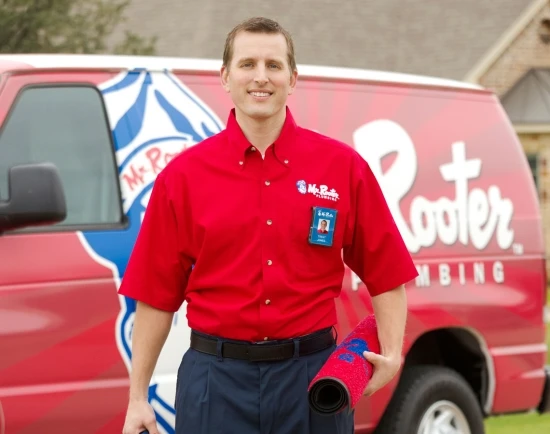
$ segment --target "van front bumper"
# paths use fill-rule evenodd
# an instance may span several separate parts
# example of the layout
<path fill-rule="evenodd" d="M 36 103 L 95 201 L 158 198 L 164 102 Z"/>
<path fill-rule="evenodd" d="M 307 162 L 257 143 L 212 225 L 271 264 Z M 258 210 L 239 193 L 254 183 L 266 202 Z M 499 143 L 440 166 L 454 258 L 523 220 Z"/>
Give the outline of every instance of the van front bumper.
<path fill-rule="evenodd" d="M 540 403 L 537 410 L 540 414 L 546 413 L 550 413 L 550 366 L 545 366 L 545 383 Z"/>

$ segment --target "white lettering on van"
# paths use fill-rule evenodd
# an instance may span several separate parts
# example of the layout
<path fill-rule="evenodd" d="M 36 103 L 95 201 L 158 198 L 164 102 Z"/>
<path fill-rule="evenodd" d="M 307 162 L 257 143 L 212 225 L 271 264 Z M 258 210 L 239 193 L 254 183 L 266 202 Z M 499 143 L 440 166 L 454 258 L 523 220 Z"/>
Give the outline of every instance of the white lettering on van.
<path fill-rule="evenodd" d="M 438 239 L 446 245 L 454 245 L 457 241 L 464 245 L 472 244 L 478 250 L 484 249 L 495 235 L 497 245 L 502 249 L 508 249 L 514 241 L 514 231 L 510 227 L 513 211 L 513 205 L 511 201 L 502 197 L 499 187 L 492 184 L 486 191 L 479 188 L 468 189 L 468 181 L 478 178 L 481 174 L 482 162 L 479 158 L 466 159 L 466 143 L 459 141 L 451 144 L 451 162 L 440 166 L 440 174 L 444 181 L 454 183 L 455 197 L 451 198 L 443 196 L 433 201 L 421 195 L 413 197 L 409 211 L 410 228 L 400 207 L 400 202 L 410 190 L 417 176 L 418 164 L 414 143 L 405 130 L 398 124 L 389 120 L 376 120 L 360 127 L 353 135 L 355 149 L 368 163 L 379 183 L 398 227 L 409 251 L 416 253 L 423 247 L 431 247 Z M 392 153 L 398 154 L 391 166 L 384 174 L 382 168 L 382 159 Z"/>
<path fill-rule="evenodd" d="M 466 284 L 465 283 L 465 267 L 463 263 L 459 263 L 458 265 L 459 279 L 459 283 L 462 285 Z"/>
<path fill-rule="evenodd" d="M 351 287 L 352 291 L 357 291 L 362 283 L 361 279 L 360 279 L 356 273 L 352 272 L 351 273 Z"/>
<path fill-rule="evenodd" d="M 422 265 L 420 266 L 416 266 L 417 271 L 418 275 L 415 280 L 416 282 L 416 286 L 419 287 L 426 287 L 430 286 L 430 273 L 429 266 L 427 265 Z"/>
<path fill-rule="evenodd" d="M 495 261 L 493 264 L 493 278 L 496 283 L 503 283 L 504 281 L 504 267 L 501 261 Z"/>
<path fill-rule="evenodd" d="M 474 271 L 474 282 L 477 284 L 484 284 L 485 282 L 485 270 L 484 263 L 479 262 L 475 262 L 473 265 Z"/>
<path fill-rule="evenodd" d="M 446 262 L 426 264 L 415 264 L 418 275 L 414 281 L 415 288 L 428 288 L 432 286 L 431 274 L 437 274 L 438 278 L 434 281 L 438 283 L 440 287 L 448 287 L 455 283 L 461 286 L 468 284 L 484 285 L 489 281 L 492 283 L 501 284 L 505 282 L 505 268 L 503 263 L 499 260 L 492 262 L 472 262 L 446 263 Z M 351 270 L 351 290 L 358 291 L 363 283 L 359 277 Z M 487 273 L 486 274 L 486 270 L 491 270 Z"/>
<path fill-rule="evenodd" d="M 448 264 L 442 263 L 443 264 L 439 264 L 439 273 L 440 285 L 443 286 L 449 286 L 451 283 L 451 272 L 450 268 Z"/>

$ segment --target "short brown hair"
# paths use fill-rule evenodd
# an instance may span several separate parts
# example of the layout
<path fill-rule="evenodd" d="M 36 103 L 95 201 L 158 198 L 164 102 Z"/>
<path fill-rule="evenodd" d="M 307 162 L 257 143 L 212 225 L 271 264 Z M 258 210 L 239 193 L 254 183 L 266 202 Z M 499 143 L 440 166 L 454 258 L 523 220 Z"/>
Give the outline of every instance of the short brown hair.
<path fill-rule="evenodd" d="M 227 36 L 224 49 L 223 58 L 223 66 L 228 67 L 232 60 L 234 39 L 239 32 L 261 33 L 272 34 L 281 34 L 285 37 L 287 44 L 287 52 L 288 62 L 291 72 L 295 71 L 297 68 L 296 64 L 293 40 L 289 32 L 283 28 L 280 24 L 273 20 L 262 17 L 253 17 L 242 22 L 232 29 Z"/>

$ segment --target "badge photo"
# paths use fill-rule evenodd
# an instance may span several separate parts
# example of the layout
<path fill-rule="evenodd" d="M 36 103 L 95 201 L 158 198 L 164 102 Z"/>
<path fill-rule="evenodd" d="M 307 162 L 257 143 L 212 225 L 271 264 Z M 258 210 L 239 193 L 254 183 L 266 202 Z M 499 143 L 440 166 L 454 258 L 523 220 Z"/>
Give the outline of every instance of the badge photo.
<path fill-rule="evenodd" d="M 333 245 L 333 241 L 335 225 L 338 210 L 320 207 L 313 207 L 312 212 L 312 218 L 310 227 L 309 242 L 311 244 L 331 247 Z"/>

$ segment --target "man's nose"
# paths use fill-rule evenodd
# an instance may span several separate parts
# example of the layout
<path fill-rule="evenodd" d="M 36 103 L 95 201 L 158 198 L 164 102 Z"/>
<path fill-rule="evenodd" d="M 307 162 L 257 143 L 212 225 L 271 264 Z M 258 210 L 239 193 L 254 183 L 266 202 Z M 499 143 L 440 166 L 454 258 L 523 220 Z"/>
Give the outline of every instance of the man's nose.
<path fill-rule="evenodd" d="M 261 85 L 266 84 L 269 80 L 266 73 L 266 69 L 264 65 L 259 65 L 256 69 L 256 71 L 255 82 Z"/>

